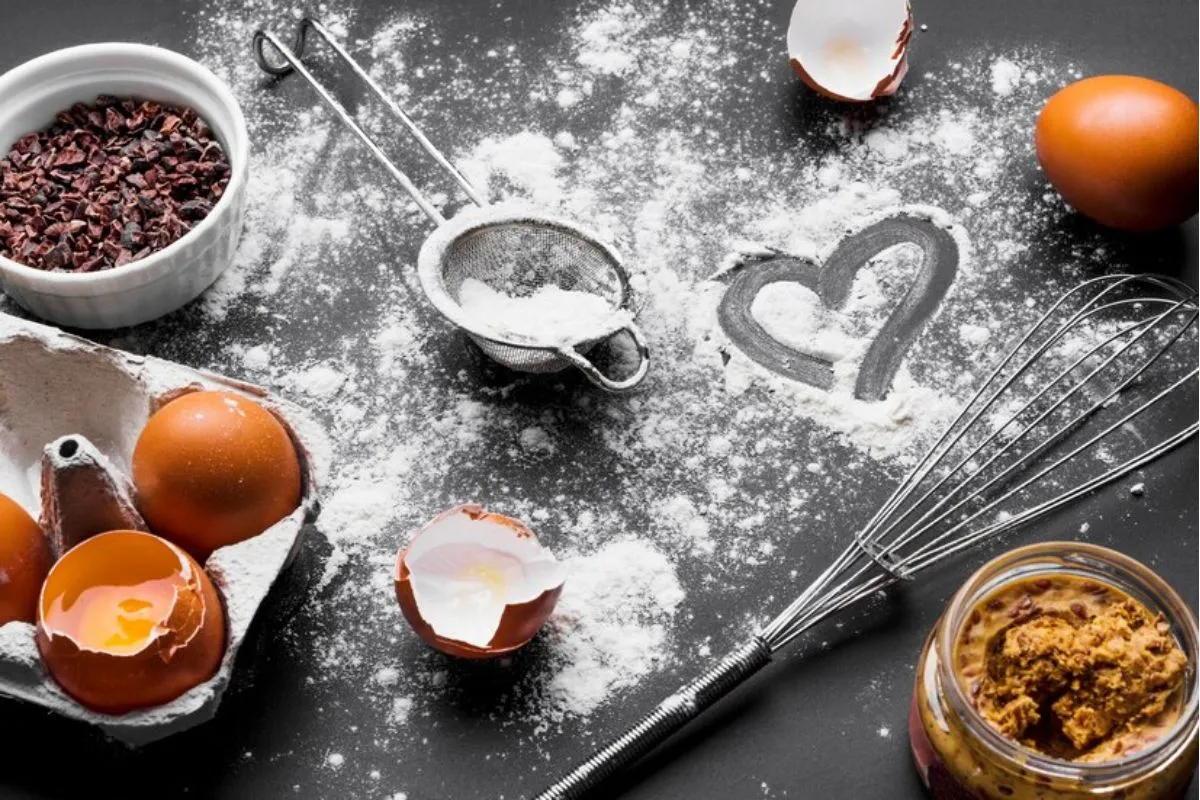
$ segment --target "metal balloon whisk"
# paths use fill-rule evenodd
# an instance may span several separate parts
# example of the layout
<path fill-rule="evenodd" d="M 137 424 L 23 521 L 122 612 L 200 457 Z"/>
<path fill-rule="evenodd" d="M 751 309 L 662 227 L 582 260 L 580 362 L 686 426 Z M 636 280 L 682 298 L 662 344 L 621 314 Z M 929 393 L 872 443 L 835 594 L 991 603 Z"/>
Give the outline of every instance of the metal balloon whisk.
<path fill-rule="evenodd" d="M 703 675 L 668 697 L 640 721 L 537 796 L 537 800 L 562 800 L 584 796 L 616 771 L 643 756 L 769 662 L 773 655 L 812 627 L 869 596 L 969 548 L 1044 515 L 1139 468 L 1197 435 L 1197 296 L 1187 285 L 1167 277 L 1116 275 L 1087 280 L 1062 296 L 1012 348 L 945 430 L 843 552 L 777 616 Z"/>

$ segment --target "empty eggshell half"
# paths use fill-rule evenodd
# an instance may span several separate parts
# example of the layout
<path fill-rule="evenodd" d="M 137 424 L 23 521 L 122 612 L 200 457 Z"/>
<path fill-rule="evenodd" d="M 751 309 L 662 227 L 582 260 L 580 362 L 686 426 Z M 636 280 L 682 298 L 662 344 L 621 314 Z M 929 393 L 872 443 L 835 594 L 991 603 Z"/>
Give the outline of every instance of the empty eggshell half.
<path fill-rule="evenodd" d="M 416 632 L 432 646 L 451 655 L 469 658 L 489 658 L 516 650 L 533 638 L 554 609 L 565 579 L 565 569 L 522 522 L 499 514 L 489 513 L 478 505 L 463 505 L 446 511 L 417 532 L 409 546 L 398 554 L 395 591 L 404 615 Z"/>
<path fill-rule="evenodd" d="M 822 95 L 841 101 L 864 102 L 895 93 L 907 70 L 907 49 L 913 28 L 911 10 L 907 0 L 856 0 L 834 3 L 823 0 L 798 0 L 793 9 L 787 36 L 790 63 L 805 84 Z"/>

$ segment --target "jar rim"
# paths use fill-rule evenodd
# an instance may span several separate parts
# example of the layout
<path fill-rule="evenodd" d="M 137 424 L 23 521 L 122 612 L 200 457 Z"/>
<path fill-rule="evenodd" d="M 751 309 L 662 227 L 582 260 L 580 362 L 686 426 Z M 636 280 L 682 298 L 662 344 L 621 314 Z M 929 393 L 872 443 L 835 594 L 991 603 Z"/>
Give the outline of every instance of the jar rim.
<path fill-rule="evenodd" d="M 1117 551 L 1097 545 L 1070 541 L 1054 541 L 1023 546 L 1003 554 L 982 565 L 956 592 L 946 610 L 937 644 L 944 657 L 938 659 L 942 685 L 956 713 L 983 744 L 999 758 L 1010 761 L 1020 760 L 1020 767 L 1033 774 L 1054 778 L 1103 778 L 1157 764 L 1168 758 L 1194 735 L 1200 710 L 1200 670 L 1197 663 L 1197 621 L 1191 610 L 1174 589 L 1156 573 L 1140 562 Z M 953 669 L 952 648 L 965 617 L 983 595 L 1022 578 L 1050 571 L 1037 566 L 1052 567 L 1056 561 L 1059 568 L 1083 570 L 1103 563 L 1131 585 L 1116 584 L 1133 595 L 1147 595 L 1152 602 L 1152 611 L 1162 611 L 1175 627 L 1186 634 L 1183 646 L 1188 659 L 1187 701 L 1174 725 L 1160 738 L 1146 747 L 1116 759 L 1094 762 L 1077 762 L 1046 755 L 1005 737 L 983 717 L 969 700 Z M 1112 576 L 1090 575 L 1104 582 L 1113 583 Z"/>

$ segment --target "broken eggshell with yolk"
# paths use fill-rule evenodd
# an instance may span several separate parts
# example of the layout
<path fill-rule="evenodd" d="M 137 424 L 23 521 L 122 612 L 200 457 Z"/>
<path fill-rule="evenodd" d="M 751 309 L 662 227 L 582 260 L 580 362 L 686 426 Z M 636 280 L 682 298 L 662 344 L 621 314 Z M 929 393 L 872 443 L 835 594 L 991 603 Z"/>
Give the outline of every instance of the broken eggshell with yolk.
<path fill-rule="evenodd" d="M 787 36 L 790 64 L 805 84 L 820 94 L 836 100 L 852 102 L 864 102 L 895 94 L 907 70 L 907 51 L 913 28 L 911 10 L 906 0 L 854 0 L 832 4 L 826 0 L 798 0 L 793 9 Z"/>
<path fill-rule="evenodd" d="M 168 702 L 213 676 L 220 664 L 225 647 L 226 629 L 221 601 L 208 575 L 182 549 L 152 534 L 136 531 L 110 531 L 87 539 L 64 554 L 49 571 L 39 599 L 36 638 L 45 667 L 62 689 L 86 707 L 106 714 L 119 714 Z"/>
<path fill-rule="evenodd" d="M 489 513 L 479 506 L 461 505 L 438 516 L 417 533 L 408 547 L 397 555 L 395 591 L 403 613 L 416 632 L 433 647 L 451 655 L 468 658 L 489 658 L 516 650 L 532 639 L 553 611 L 565 579 L 565 569 L 522 522 L 499 514 Z"/>

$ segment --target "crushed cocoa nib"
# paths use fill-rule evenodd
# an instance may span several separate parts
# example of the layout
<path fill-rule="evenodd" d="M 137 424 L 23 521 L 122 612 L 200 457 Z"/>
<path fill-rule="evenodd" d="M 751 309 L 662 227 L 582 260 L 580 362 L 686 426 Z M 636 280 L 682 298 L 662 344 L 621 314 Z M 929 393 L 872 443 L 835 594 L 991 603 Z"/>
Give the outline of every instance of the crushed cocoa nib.
<path fill-rule="evenodd" d="M 56 120 L 48 129 L 23 135 L 0 162 L 0 254 L 32 267 L 51 271 L 88 272 L 122 266 L 161 250 L 187 233 L 211 211 L 226 189 L 231 172 L 226 152 L 194 109 L 101 94 L 90 106 L 80 102 L 56 115 Z"/>

